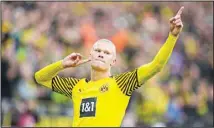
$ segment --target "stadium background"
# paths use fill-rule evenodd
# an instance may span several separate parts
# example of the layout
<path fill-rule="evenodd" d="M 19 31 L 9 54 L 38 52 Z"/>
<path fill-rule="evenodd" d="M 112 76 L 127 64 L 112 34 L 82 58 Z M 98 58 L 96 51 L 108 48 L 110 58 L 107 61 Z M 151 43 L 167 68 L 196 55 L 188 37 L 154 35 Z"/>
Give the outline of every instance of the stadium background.
<path fill-rule="evenodd" d="M 142 87 L 135 92 L 132 97 L 122 126 L 213 126 L 213 83 L 212 79 L 213 73 L 213 2 L 2 2 L 1 57 L 1 125 L 6 126 L 71 126 L 72 118 L 72 104 L 70 100 L 64 96 L 52 92 L 46 88 L 37 84 L 34 79 L 34 72 L 47 65 L 63 58 L 72 52 L 79 52 L 87 57 L 92 44 L 98 39 L 103 38 L 111 39 L 115 43 L 117 50 L 117 63 L 111 72 L 114 74 L 130 70 L 141 65 L 151 61 L 165 41 L 168 35 L 169 29 L 169 18 L 175 15 L 178 10 L 182 5 L 185 6 L 182 16 L 184 26 L 171 57 L 168 63 L 160 73 L 151 79 Z M 90 73 L 90 68 L 86 65 L 77 68 L 65 70 L 59 74 L 63 76 L 89 77 Z"/>

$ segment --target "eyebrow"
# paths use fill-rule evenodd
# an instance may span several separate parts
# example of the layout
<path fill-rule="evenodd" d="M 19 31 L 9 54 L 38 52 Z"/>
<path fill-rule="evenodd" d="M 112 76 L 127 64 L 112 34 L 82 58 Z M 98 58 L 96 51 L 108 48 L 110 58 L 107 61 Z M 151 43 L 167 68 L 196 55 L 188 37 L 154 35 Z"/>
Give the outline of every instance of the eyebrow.
<path fill-rule="evenodd" d="M 112 52 L 108 50 L 104 50 L 99 48 L 94 48 L 94 50 L 100 50 L 108 53 L 112 53 Z"/>
<path fill-rule="evenodd" d="M 104 50 L 104 52 L 112 53 L 109 51 L 109 50 Z"/>

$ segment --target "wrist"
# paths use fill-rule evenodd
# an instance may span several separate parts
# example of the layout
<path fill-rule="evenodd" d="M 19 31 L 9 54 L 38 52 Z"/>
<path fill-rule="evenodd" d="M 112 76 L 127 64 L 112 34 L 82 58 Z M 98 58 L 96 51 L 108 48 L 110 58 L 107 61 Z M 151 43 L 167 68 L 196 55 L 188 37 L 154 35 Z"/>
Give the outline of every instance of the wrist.
<path fill-rule="evenodd" d="M 66 67 L 66 65 L 65 65 L 63 60 L 60 60 L 59 63 L 61 65 L 59 65 L 61 69 L 67 68 Z"/>
<path fill-rule="evenodd" d="M 180 37 L 179 36 L 179 32 L 178 34 L 172 34 L 172 32 L 169 32 L 169 37 L 176 38 Z"/>

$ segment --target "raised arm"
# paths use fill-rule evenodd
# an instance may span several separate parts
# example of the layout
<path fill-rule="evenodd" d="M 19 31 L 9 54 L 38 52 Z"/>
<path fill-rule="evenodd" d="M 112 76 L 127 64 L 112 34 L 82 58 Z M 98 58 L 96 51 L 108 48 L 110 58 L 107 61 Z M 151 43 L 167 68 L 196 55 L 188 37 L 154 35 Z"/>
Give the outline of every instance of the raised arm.
<path fill-rule="evenodd" d="M 166 41 L 153 60 L 153 61 L 147 64 L 143 65 L 136 69 L 130 72 L 128 72 L 115 76 L 115 78 L 116 82 L 123 93 L 128 96 L 131 96 L 132 92 L 138 88 L 150 78 L 156 74 L 161 71 L 167 62 L 169 58 L 170 57 L 176 42 L 178 38 L 178 36 L 181 31 L 183 27 L 182 21 L 180 16 L 184 7 L 181 7 L 176 16 L 171 18 L 170 21 L 170 32 L 168 37 Z"/>
<path fill-rule="evenodd" d="M 70 78 L 72 77 L 67 78 L 59 77 L 57 74 L 62 70 L 66 68 L 79 66 L 80 65 L 89 61 L 91 60 L 85 59 L 87 60 L 82 60 L 82 56 L 80 54 L 76 53 L 73 53 L 69 55 L 62 60 L 56 62 L 47 66 L 40 70 L 35 73 L 35 78 L 37 82 L 38 83 L 47 87 L 53 90 L 54 91 L 58 92 L 67 96 L 71 96 L 71 92 L 70 92 L 79 80 L 75 78 Z"/>
<path fill-rule="evenodd" d="M 61 60 L 57 62 L 56 62 L 45 67 L 35 73 L 35 78 L 37 82 L 38 83 L 47 87 L 51 89 L 52 89 L 52 80 L 60 71 L 64 69 L 63 65 L 62 64 L 62 60 Z"/>
<path fill-rule="evenodd" d="M 144 83 L 146 81 L 157 73 L 160 72 L 168 61 L 169 57 L 170 57 L 176 42 L 179 34 L 181 31 L 183 27 L 183 25 L 181 19 L 181 15 L 184 8 L 185 7 L 181 7 L 177 13 L 176 16 L 171 18 L 170 21 L 170 32 L 168 37 L 166 41 L 159 51 L 158 53 L 155 57 L 152 62 L 149 63 L 138 68 L 138 79 L 140 84 Z"/>

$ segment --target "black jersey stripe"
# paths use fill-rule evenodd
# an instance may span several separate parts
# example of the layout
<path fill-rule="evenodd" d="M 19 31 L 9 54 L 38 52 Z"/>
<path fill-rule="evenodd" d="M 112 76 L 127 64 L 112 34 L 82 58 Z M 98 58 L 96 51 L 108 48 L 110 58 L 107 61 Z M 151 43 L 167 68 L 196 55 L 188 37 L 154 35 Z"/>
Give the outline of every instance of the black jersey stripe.
<path fill-rule="evenodd" d="M 68 79 L 70 82 L 72 87 L 74 87 L 76 83 L 75 82 L 73 79 L 74 78 L 68 78 Z"/>
<path fill-rule="evenodd" d="M 131 72 L 127 72 L 116 76 L 115 79 L 116 82 L 118 86 L 122 92 L 124 94 L 128 96 L 131 96 L 132 92 L 138 88 L 141 87 L 141 84 L 139 84 L 138 79 L 138 69 L 136 69 Z"/>
<path fill-rule="evenodd" d="M 133 88 L 136 87 L 138 85 L 137 80 L 136 80 L 134 84 L 134 87 L 133 85 L 130 91 L 131 92 L 132 92 L 136 89 Z"/>
<path fill-rule="evenodd" d="M 120 82 L 118 82 L 119 88 L 121 88 L 126 85 L 126 83 L 128 79 L 127 80 L 128 76 L 127 74 L 123 79 L 120 80 Z"/>
<path fill-rule="evenodd" d="M 57 92 L 61 94 L 62 94 L 62 93 L 59 88 L 55 85 L 55 82 L 53 82 L 52 86 L 53 84 L 53 91 Z"/>
<path fill-rule="evenodd" d="M 136 77 L 134 72 L 130 75 L 129 80 L 126 85 L 127 87 L 128 85 L 128 87 L 125 94 L 129 94 L 128 93 L 130 90 L 132 86 L 135 86 L 133 85 L 132 84 L 135 79 L 134 78 Z"/>
<path fill-rule="evenodd" d="M 53 90 L 62 94 L 63 94 L 63 93 L 59 87 L 58 86 L 59 82 L 58 84 L 55 77 L 52 81 L 53 81 L 53 88 L 54 86 Z"/>
<path fill-rule="evenodd" d="M 69 79 L 63 77 L 62 80 L 63 78 L 64 82 L 66 82 L 68 89 L 72 89 L 71 85 L 70 87 L 71 83 L 67 80 Z"/>
<path fill-rule="evenodd" d="M 66 78 L 62 78 L 60 79 L 64 84 L 63 88 L 64 87 L 66 91 L 67 93 L 68 91 L 69 96 L 72 97 L 70 89 L 68 88 L 68 84 L 65 79 Z"/>
<path fill-rule="evenodd" d="M 63 79 L 58 77 L 58 79 L 57 80 L 61 83 L 60 86 L 59 86 L 66 95 L 67 96 L 69 96 L 69 90 L 66 89 L 66 85 L 63 80 Z"/>
<path fill-rule="evenodd" d="M 137 76 L 136 71 L 132 74 L 135 74 L 133 76 L 135 77 L 131 78 L 132 82 L 129 84 L 133 87 L 136 86 L 137 80 L 138 79 Z"/>
<path fill-rule="evenodd" d="M 136 76 L 134 72 L 132 76 L 130 79 L 129 83 L 126 85 L 129 85 L 129 89 L 127 90 L 128 92 L 126 93 L 130 92 L 131 88 L 135 86 L 134 84 L 136 80 Z"/>
<path fill-rule="evenodd" d="M 56 81 L 60 84 L 57 85 L 61 90 L 64 94 L 64 95 L 69 96 L 69 92 L 64 88 L 62 81 L 59 77 L 56 77 Z"/>
<path fill-rule="evenodd" d="M 124 73 L 116 77 L 116 81 L 118 81 L 118 82 L 128 74 L 129 73 Z"/>
<path fill-rule="evenodd" d="M 78 83 L 79 80 L 74 78 L 73 79 L 75 82 L 75 84 Z"/>
<path fill-rule="evenodd" d="M 125 73 L 123 77 L 121 77 L 121 79 L 117 81 L 117 82 L 120 88 L 121 87 L 122 87 L 128 79 L 127 79 L 130 74 L 131 73 Z"/>

